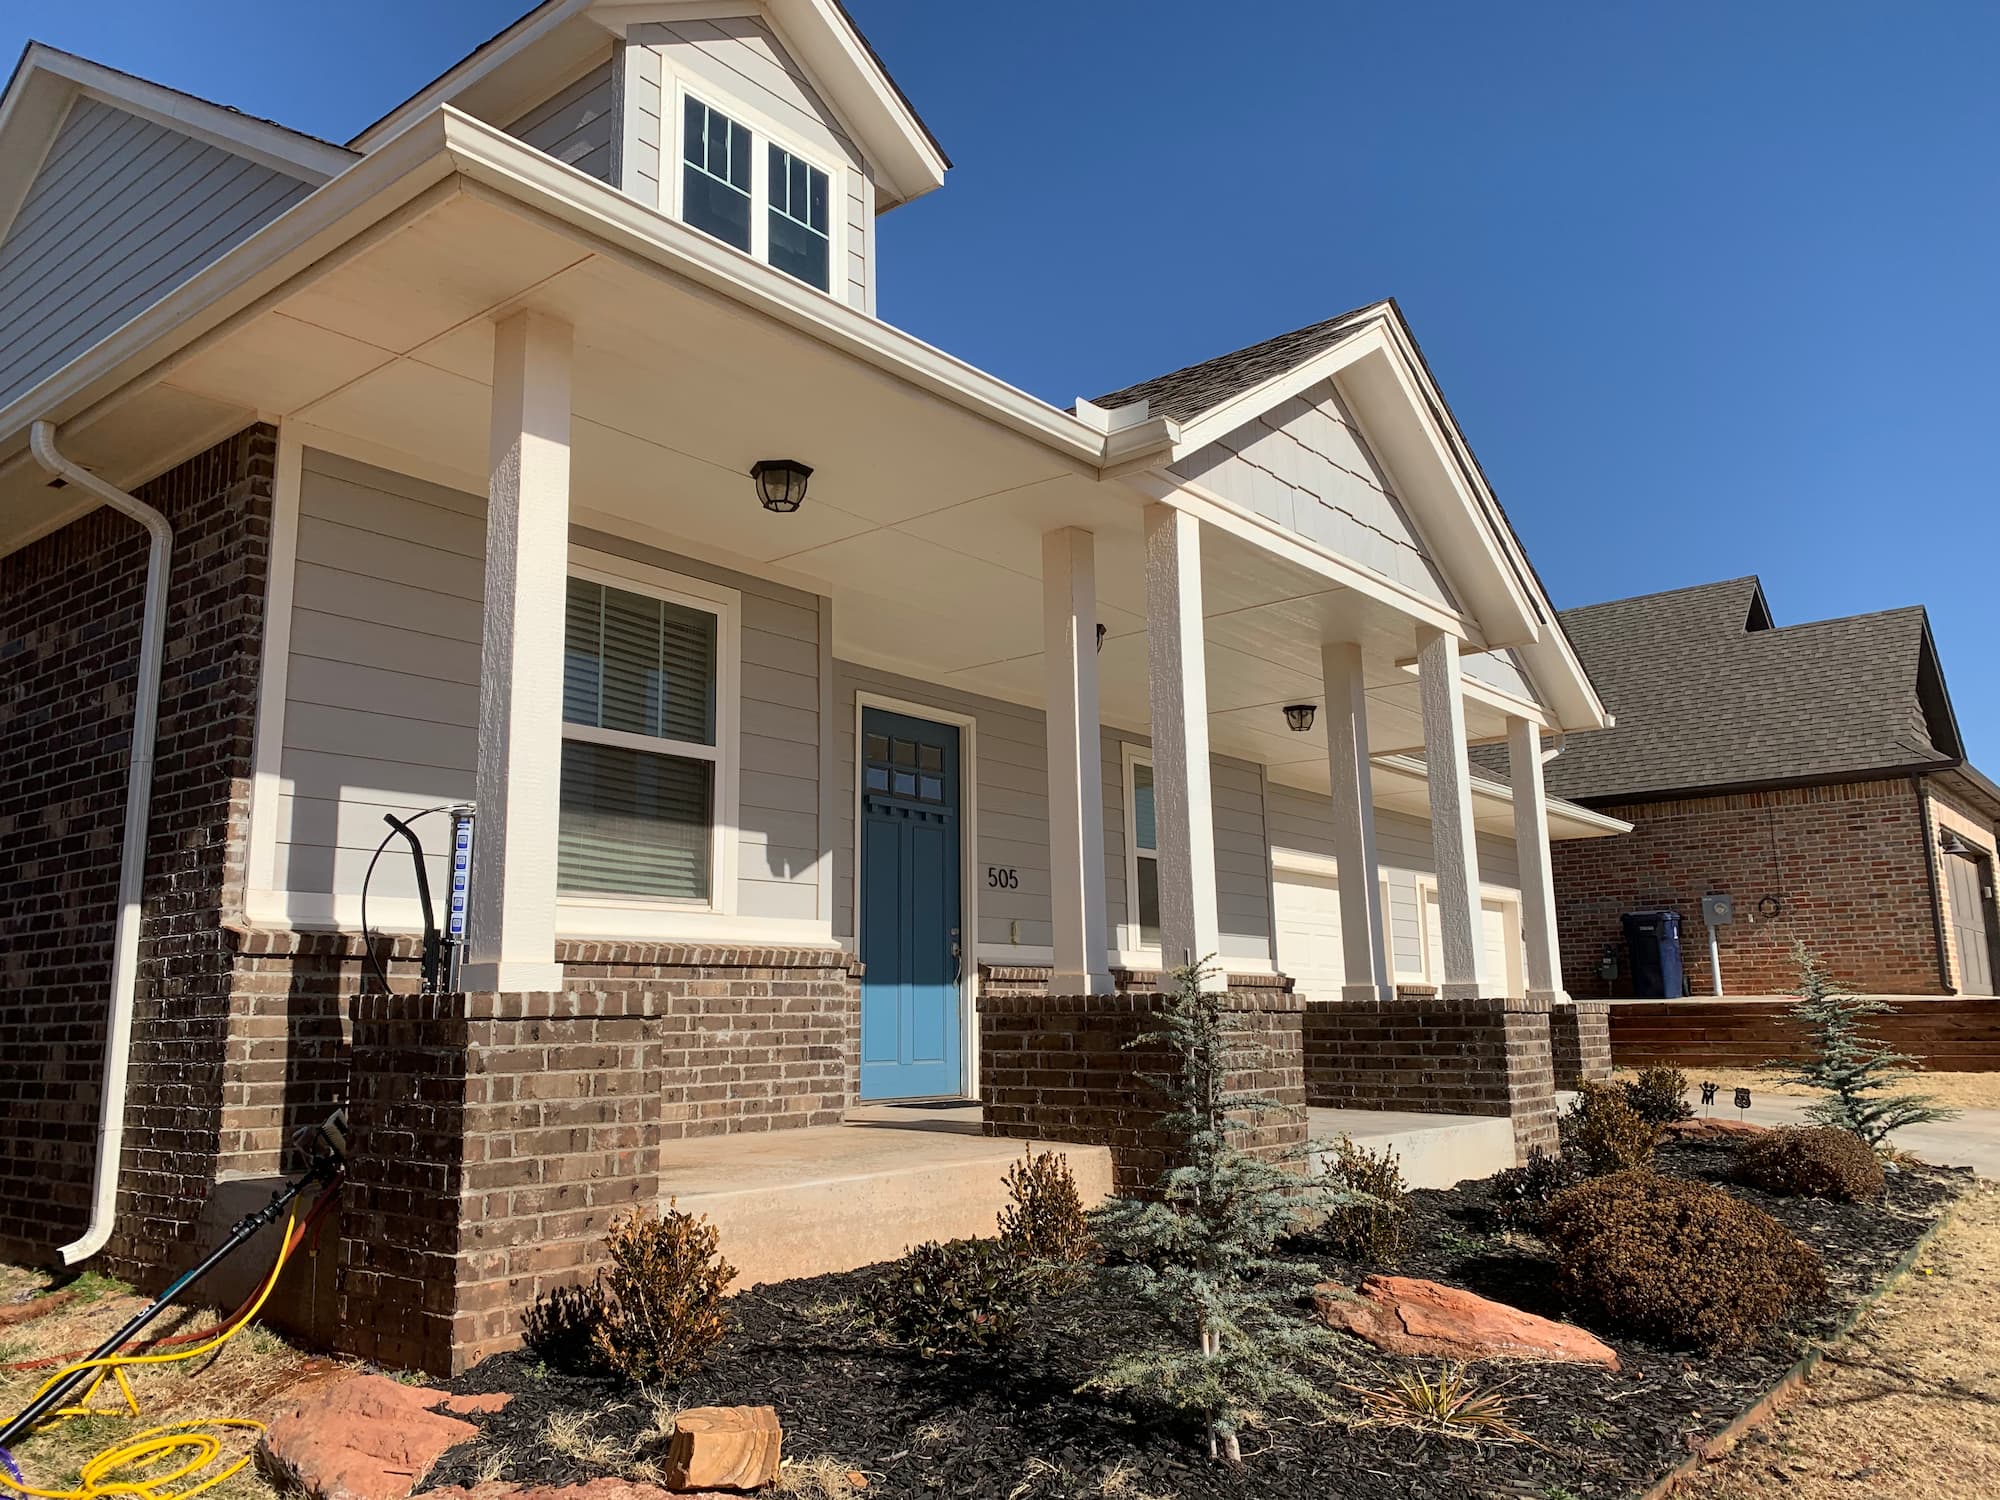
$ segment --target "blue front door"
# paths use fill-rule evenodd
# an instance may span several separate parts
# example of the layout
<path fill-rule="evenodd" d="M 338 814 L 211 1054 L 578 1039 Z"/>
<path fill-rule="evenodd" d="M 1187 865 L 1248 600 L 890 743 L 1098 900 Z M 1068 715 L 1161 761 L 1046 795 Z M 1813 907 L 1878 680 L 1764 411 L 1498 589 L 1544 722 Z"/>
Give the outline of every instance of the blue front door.
<path fill-rule="evenodd" d="M 863 1100 L 961 1095 L 961 856 L 959 730 L 885 710 L 865 709 L 862 726 L 860 953 L 863 965 L 860 1095 Z"/>

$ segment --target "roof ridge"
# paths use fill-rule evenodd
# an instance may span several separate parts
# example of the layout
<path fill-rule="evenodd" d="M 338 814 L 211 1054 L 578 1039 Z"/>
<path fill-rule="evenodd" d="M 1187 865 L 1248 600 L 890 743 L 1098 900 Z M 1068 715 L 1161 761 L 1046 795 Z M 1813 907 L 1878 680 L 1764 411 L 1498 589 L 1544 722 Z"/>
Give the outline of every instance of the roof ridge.
<path fill-rule="evenodd" d="M 1689 594 L 1747 584 L 1762 591 L 1761 575 L 1752 573 L 1719 580 L 1653 591 L 1564 608 L 1559 613 L 1567 615 L 1663 599 L 1676 595 Z"/>

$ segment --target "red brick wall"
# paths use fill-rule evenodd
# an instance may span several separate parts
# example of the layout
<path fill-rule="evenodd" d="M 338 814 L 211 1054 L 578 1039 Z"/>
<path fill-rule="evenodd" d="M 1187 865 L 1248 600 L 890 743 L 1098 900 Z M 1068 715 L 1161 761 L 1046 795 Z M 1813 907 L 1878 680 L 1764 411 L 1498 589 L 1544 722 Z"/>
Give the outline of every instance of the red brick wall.
<path fill-rule="evenodd" d="M 1610 1002 L 1570 1001 L 1554 1003 L 1551 1012 L 1551 1042 L 1555 1089 L 1559 1091 L 1576 1090 L 1583 1081 L 1608 1082 L 1613 1071 L 1608 1015 Z"/>
<path fill-rule="evenodd" d="M 0 1254 L 35 1257 L 77 1234 L 85 1224 L 98 1104 L 118 863 L 147 550 L 141 528 L 101 508 L 0 561 L 0 662 L 7 664 L 0 733 L 0 973 Z M 136 492 L 166 514 L 175 531 L 148 851 L 125 1172 L 113 1264 L 156 1263 L 187 1239 L 213 1171 L 230 992 L 225 900 L 242 867 L 276 432 L 258 425 L 160 477 Z"/>
<path fill-rule="evenodd" d="M 1599 964 L 1607 945 L 1616 949 L 1621 970 L 1613 994 L 1630 996 L 1630 968 L 1619 921 L 1624 912 L 1665 909 L 1681 914 L 1683 960 L 1691 993 L 1710 993 L 1711 975 L 1699 900 L 1713 890 L 1735 896 L 1738 921 L 1721 932 L 1722 972 L 1728 994 L 1786 994 L 1796 983 L 1791 947 L 1797 938 L 1819 953 L 1834 977 L 1860 991 L 1933 995 L 1941 990 L 1939 958 L 1918 793 L 1907 778 L 1645 803 L 1609 805 L 1597 809 L 1635 824 L 1629 836 L 1556 842 L 1552 849 L 1564 972 L 1573 994 L 1602 997 Z M 1783 909 L 1773 920 L 1758 916 L 1759 900 L 1774 896 Z"/>
<path fill-rule="evenodd" d="M 1145 1078 L 1173 1070 L 1174 1061 L 1162 1046 L 1128 1046 L 1156 1026 L 1164 995 L 1130 992 L 1113 996 L 1057 997 L 1030 994 L 982 997 L 980 1008 L 980 1080 L 985 1132 L 994 1136 L 1105 1145 L 1112 1151 L 1116 1190 L 1131 1193 L 1150 1186 L 1172 1159 L 1174 1138 L 1159 1128 L 1165 1101 Z M 1301 1002 L 1279 989 L 1234 993 L 1224 1000 L 1236 1062 L 1229 1088 L 1275 1099 L 1280 1107 L 1258 1112 L 1247 1121 L 1239 1141 L 1246 1149 L 1276 1155 L 1303 1146 L 1307 1138 Z"/>
<path fill-rule="evenodd" d="M 1404 990 L 1391 1001 L 1353 1001 L 1307 1005 L 1303 1019 L 1307 1101 L 1317 1107 L 1507 1116 L 1513 1120 L 1518 1154 L 1555 1144 L 1554 1066 L 1548 1002 L 1514 998 L 1448 1000 Z"/>
<path fill-rule="evenodd" d="M 659 1199 L 661 1051 L 645 994 L 572 991 L 550 995 L 370 996 L 354 1000 L 352 1156 L 342 1224 L 339 1343 L 343 1351 L 395 1366 L 451 1375 L 520 1342 L 523 1314 L 539 1295 L 589 1277 L 612 1217 Z"/>
<path fill-rule="evenodd" d="M 1767 1061 L 1801 1055 L 1802 1035 L 1786 1014 L 1790 1000 L 1752 1000 L 1627 1001 L 1610 1003 L 1610 1041 L 1619 1068 L 1661 1064 L 1683 1068 L 1758 1069 Z M 1992 998 L 1901 998 L 1894 1013 L 1867 1018 L 1868 1030 L 1933 1070 L 2000 1072 L 2000 1001 Z M 1921 1078 L 1910 1086 L 1921 1092 Z"/>

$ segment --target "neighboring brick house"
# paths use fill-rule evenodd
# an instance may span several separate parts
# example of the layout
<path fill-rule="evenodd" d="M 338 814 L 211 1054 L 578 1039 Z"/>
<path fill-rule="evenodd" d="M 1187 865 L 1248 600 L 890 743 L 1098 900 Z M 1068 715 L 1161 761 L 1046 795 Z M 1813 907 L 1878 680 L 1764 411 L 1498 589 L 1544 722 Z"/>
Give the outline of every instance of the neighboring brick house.
<path fill-rule="evenodd" d="M 1924 610 L 1916 607 L 1784 627 L 1774 624 L 1759 579 L 1750 577 L 1564 611 L 1562 622 L 1616 721 L 1611 729 L 1573 737 L 1546 769 L 1550 791 L 1633 824 L 1629 836 L 1553 846 L 1564 969 L 1577 995 L 1603 996 L 1597 969 L 1608 951 L 1620 960 L 1612 995 L 1632 993 L 1620 921 L 1626 911 L 1678 911 L 1688 990 L 1696 996 L 1714 992 L 1701 897 L 1714 892 L 1732 896 L 1737 919 L 1718 933 L 1723 986 L 1728 995 L 1784 994 L 1796 981 L 1792 945 L 1803 941 L 1841 982 L 1864 992 L 1917 995 L 1994 993 L 1994 858 L 2000 789 L 1968 764 Z"/>

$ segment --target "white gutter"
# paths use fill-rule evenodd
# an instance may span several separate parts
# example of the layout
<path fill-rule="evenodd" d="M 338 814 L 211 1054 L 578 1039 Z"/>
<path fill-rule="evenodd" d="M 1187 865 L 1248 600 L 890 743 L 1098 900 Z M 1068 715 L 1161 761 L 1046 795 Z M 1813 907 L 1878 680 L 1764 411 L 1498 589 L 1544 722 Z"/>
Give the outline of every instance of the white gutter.
<path fill-rule="evenodd" d="M 58 1251 L 64 1265 L 76 1265 L 100 1252 L 112 1234 L 122 1153 L 128 1070 L 137 974 L 143 881 L 173 535 L 169 523 L 159 511 L 74 464 L 57 450 L 55 424 L 37 419 L 29 436 L 34 456 L 43 468 L 145 526 L 150 538 L 137 686 L 134 704 L 110 996 L 90 1222 L 83 1235 Z"/>

